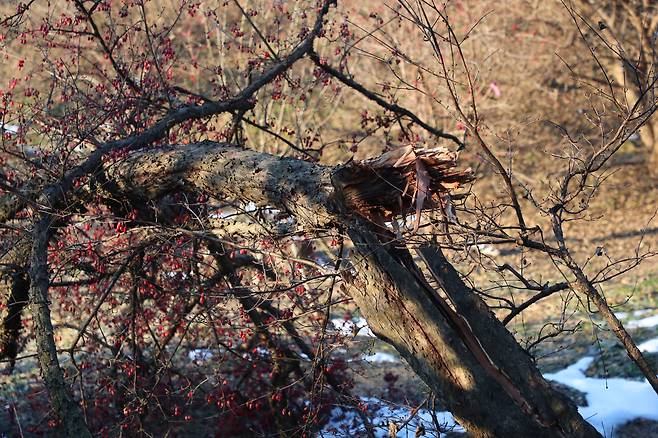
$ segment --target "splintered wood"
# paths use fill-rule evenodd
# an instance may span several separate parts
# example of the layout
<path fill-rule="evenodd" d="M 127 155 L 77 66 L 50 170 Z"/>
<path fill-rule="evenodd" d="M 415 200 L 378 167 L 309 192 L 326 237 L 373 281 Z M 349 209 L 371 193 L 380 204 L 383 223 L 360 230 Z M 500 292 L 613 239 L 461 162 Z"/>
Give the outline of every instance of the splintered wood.
<path fill-rule="evenodd" d="M 418 148 L 408 145 L 383 154 L 377 158 L 349 163 L 335 172 L 332 180 L 347 207 L 381 226 L 395 217 L 415 213 L 414 233 L 419 229 L 421 210 L 441 208 L 450 220 L 454 217 L 452 199 L 464 195 L 450 195 L 453 191 L 472 181 L 474 176 L 470 168 L 463 170 L 457 169 L 457 154 L 443 147 L 428 148 Z"/>

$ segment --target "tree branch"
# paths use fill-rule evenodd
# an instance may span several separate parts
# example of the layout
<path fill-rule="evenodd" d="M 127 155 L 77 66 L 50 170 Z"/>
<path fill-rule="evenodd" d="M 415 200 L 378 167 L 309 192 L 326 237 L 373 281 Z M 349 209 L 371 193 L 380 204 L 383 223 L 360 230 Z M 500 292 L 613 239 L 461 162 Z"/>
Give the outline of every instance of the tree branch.
<path fill-rule="evenodd" d="M 310 57 L 317 66 L 331 76 L 337 79 L 345 85 L 355 90 L 385 109 L 399 115 L 405 116 L 429 132 L 437 137 L 447 139 L 462 147 L 463 143 L 459 138 L 451 134 L 446 133 L 426 123 L 408 109 L 386 101 L 373 92 L 369 90 L 359 83 L 322 61 L 316 52 L 312 51 L 309 54 Z"/>

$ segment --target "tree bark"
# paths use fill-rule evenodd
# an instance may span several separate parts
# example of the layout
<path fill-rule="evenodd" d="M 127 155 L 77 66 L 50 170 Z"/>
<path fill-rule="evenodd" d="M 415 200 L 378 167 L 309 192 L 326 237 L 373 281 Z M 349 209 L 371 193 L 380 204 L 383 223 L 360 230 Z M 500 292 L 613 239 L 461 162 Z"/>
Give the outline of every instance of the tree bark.
<path fill-rule="evenodd" d="M 33 322 L 38 354 L 38 360 L 43 380 L 53 407 L 58 416 L 66 437 L 92 437 L 87 427 L 80 407 L 74 399 L 66 382 L 63 371 L 59 363 L 50 313 L 48 293 L 49 285 L 49 273 L 47 260 L 50 224 L 52 220 L 51 216 L 44 213 L 34 225 L 32 252 L 30 258 L 30 282 L 29 299 Z"/>
<path fill-rule="evenodd" d="M 0 260 L 0 359 L 8 359 L 10 363 L 10 369 L 12 369 L 18 352 L 20 331 L 22 326 L 22 312 L 28 301 L 28 293 L 30 285 L 27 269 L 30 244 L 24 240 L 14 245 Z"/>
<path fill-rule="evenodd" d="M 623 87 L 625 97 L 627 102 L 635 103 L 640 100 L 644 106 L 650 106 L 651 94 L 644 91 L 650 88 L 649 84 L 644 81 L 649 77 L 643 74 L 639 76 L 636 71 L 636 67 L 632 66 L 628 61 L 615 59 L 613 64 L 609 70 L 611 75 L 618 86 Z M 651 117 L 639 130 L 640 143 L 644 146 L 648 156 L 647 163 L 649 170 L 652 175 L 658 175 L 658 121 L 655 117 Z M 641 27 L 636 29 L 641 36 L 641 43 L 650 49 L 651 45 L 650 38 L 651 32 L 646 33 Z M 641 25 L 643 21 L 639 20 L 634 24 Z"/>

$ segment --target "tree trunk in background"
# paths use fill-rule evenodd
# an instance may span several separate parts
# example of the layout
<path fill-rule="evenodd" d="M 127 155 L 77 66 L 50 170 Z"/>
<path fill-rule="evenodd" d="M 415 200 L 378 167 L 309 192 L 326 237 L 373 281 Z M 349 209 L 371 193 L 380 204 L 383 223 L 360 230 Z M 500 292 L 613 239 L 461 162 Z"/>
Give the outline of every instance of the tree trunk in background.
<path fill-rule="evenodd" d="M 640 83 L 641 77 L 635 74 L 634 68 L 624 61 L 616 60 L 615 64 L 609 69 L 610 73 L 616 84 L 623 86 L 627 102 L 635 102 L 642 96 L 647 84 Z M 658 119 L 654 116 L 639 130 L 640 142 L 647 155 L 646 163 L 651 174 L 658 176 Z M 642 102 L 646 105 L 649 105 L 650 95 L 645 95 Z"/>
<path fill-rule="evenodd" d="M 648 162 L 650 172 L 654 175 L 658 175 L 658 142 L 656 136 L 658 133 L 658 120 L 654 117 L 643 127 L 642 127 L 639 133 L 642 145 L 650 151 L 650 156 Z"/>

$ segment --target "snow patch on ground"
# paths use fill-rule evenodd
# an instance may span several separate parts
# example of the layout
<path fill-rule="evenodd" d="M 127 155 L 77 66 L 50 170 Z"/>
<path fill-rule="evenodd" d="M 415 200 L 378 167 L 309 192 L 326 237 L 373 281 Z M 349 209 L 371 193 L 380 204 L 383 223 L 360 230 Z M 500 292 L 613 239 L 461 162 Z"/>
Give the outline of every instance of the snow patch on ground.
<path fill-rule="evenodd" d="M 373 434 L 378 438 L 389 437 L 389 422 L 393 422 L 399 427 L 397 437 L 414 437 L 418 426 L 422 424 L 426 431 L 426 436 L 436 436 L 436 429 L 429 410 L 423 409 L 419 410 L 413 418 L 403 427 L 404 423 L 411 417 L 412 413 L 410 407 L 403 407 L 390 404 L 376 398 L 361 397 L 362 403 L 366 404 L 369 418 L 373 418 L 372 424 L 375 429 Z M 330 420 L 320 433 L 321 437 L 329 438 L 348 437 L 363 435 L 365 431 L 361 419 L 354 410 L 348 410 L 337 406 L 332 411 Z M 436 412 L 436 416 L 439 426 L 445 431 L 453 430 L 457 432 L 465 431 L 454 420 L 450 412 Z"/>
<path fill-rule="evenodd" d="M 639 309 L 641 310 L 636 310 L 629 313 L 630 312 L 615 312 L 615 315 L 620 319 L 625 319 L 629 317 L 637 317 L 649 313 L 653 311 L 653 309 Z"/>
<path fill-rule="evenodd" d="M 653 327 L 658 325 L 658 315 L 654 315 L 652 316 L 632 321 L 629 321 L 626 325 L 625 323 L 626 328 L 632 328 L 630 329 L 641 328 L 646 328 Z"/>
<path fill-rule="evenodd" d="M 18 125 L 5 124 L 1 124 L 0 127 L 1 130 L 12 134 L 17 134 L 20 128 Z"/>
<path fill-rule="evenodd" d="M 658 352 L 658 338 L 654 338 L 646 341 L 638 345 L 638 347 L 641 351 L 649 353 L 653 353 Z"/>
<path fill-rule="evenodd" d="M 190 351 L 189 350 L 188 356 L 190 360 L 195 361 L 205 361 L 210 359 L 213 357 L 213 353 L 210 349 L 204 348 L 200 348 L 198 349 L 194 349 Z"/>
<path fill-rule="evenodd" d="M 375 337 L 374 333 L 371 331 L 366 322 L 365 319 L 359 318 L 354 318 L 350 320 L 345 320 L 338 318 L 330 320 L 336 330 L 340 331 L 344 336 L 352 337 L 358 335 L 358 336 Z"/>
<path fill-rule="evenodd" d="M 363 359 L 368 362 L 382 363 L 385 362 L 393 362 L 391 363 L 399 362 L 399 358 L 392 354 L 384 352 L 378 352 L 368 355 L 363 355 Z"/>
<path fill-rule="evenodd" d="M 594 359 L 593 357 L 584 357 L 564 370 L 551 374 L 545 374 L 546 378 L 572 387 L 586 393 L 588 407 L 579 407 L 579 413 L 601 433 L 605 436 L 613 436 L 613 430 L 630 420 L 640 417 L 654 420 L 658 420 L 658 397 L 646 380 L 641 382 L 617 378 L 602 379 L 585 377 L 584 372 Z"/>
<path fill-rule="evenodd" d="M 479 253 L 484 254 L 482 255 L 497 256 L 501 253 L 500 252 L 496 247 L 490 244 L 476 244 L 475 247 Z"/>

